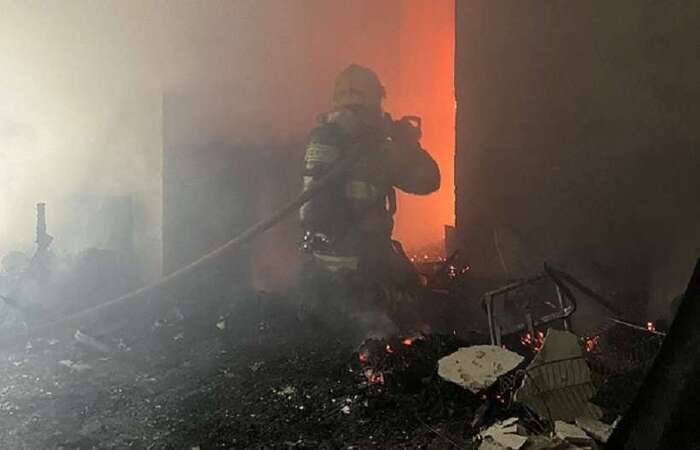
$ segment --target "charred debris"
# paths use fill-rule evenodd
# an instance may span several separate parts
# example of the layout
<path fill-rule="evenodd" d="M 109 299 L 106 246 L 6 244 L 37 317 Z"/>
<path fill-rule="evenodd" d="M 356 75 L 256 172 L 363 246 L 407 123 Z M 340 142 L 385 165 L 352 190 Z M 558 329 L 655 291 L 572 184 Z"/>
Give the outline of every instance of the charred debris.
<path fill-rule="evenodd" d="M 4 345 L 0 370 L 4 381 L 0 397 L 7 432 L 0 439 L 2 448 L 184 448 L 288 448 L 458 448 L 493 449 L 664 448 L 663 443 L 690 439 L 689 428 L 670 417 L 684 408 L 695 371 L 696 305 L 698 268 L 679 307 L 682 316 L 669 329 L 661 322 L 635 323 L 626 319 L 626 312 L 569 273 L 544 264 L 544 271 L 484 292 L 475 292 L 469 268 L 456 253 L 447 258 L 413 258 L 424 276 L 428 305 L 421 305 L 432 329 L 410 334 L 370 334 L 341 314 L 320 317 L 308 314 L 293 291 L 287 298 L 258 292 L 237 293 L 235 298 L 221 298 L 204 291 L 188 302 L 164 302 L 171 290 L 155 292 L 123 321 L 110 316 L 116 309 L 99 309 L 135 287 L 127 267 L 114 256 L 93 249 L 82 254 L 87 261 L 70 266 L 76 272 L 110 260 L 113 264 L 103 271 L 64 277 L 86 284 L 97 283 L 95 273 L 125 281 L 95 298 L 93 288 L 77 283 L 58 290 L 49 273 L 57 258 L 51 255 L 44 205 L 37 205 L 37 251 L 30 259 L 14 253 L 4 259 L 0 324 Z M 578 330 L 574 324 L 577 306 L 592 301 L 606 311 L 593 330 Z M 60 295 L 102 300 L 59 308 L 47 301 L 39 305 L 26 301 L 29 294 L 44 299 Z M 75 327 L 71 317 L 98 318 Z M 655 426 L 646 422 L 664 410 Z M 476 315 L 468 304 L 479 304 Z"/>

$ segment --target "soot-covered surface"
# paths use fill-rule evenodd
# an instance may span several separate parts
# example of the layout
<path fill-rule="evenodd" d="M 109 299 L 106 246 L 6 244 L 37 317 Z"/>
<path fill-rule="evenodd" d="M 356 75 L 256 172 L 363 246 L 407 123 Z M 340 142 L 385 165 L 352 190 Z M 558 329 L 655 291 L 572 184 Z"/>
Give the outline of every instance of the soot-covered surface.
<path fill-rule="evenodd" d="M 437 377 L 436 361 L 465 343 L 450 335 L 434 335 L 403 342 L 403 337 L 363 342 L 356 330 L 340 318 L 322 321 L 300 313 L 286 298 L 258 297 L 218 309 L 216 313 L 183 318 L 174 313 L 145 335 L 135 337 L 126 332 L 108 341 L 115 349 L 110 355 L 96 354 L 73 343 L 40 341 L 21 353 L 3 354 L 0 363 L 0 411 L 2 416 L 0 447 L 17 449 L 100 448 L 332 448 L 468 448 L 469 424 L 480 400 Z M 368 379 L 368 367 L 383 374 L 383 384 Z M 363 353 L 369 352 L 369 362 L 364 361 Z"/>

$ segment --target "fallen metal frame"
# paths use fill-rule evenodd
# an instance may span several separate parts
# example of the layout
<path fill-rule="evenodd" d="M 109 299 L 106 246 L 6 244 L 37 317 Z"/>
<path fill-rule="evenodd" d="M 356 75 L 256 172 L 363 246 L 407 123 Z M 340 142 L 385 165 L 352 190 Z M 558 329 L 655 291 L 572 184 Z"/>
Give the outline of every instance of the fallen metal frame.
<path fill-rule="evenodd" d="M 489 329 L 489 336 L 492 345 L 501 346 L 502 336 L 520 332 L 528 330 L 534 336 L 535 329 L 561 319 L 566 330 L 570 330 L 571 326 L 569 319 L 577 309 L 577 300 L 567 283 L 598 303 L 605 307 L 616 315 L 620 312 L 607 300 L 583 284 L 567 273 L 549 266 L 545 262 L 544 271 L 531 277 L 516 281 L 500 288 L 484 293 L 481 299 L 486 311 Z M 525 315 L 525 321 L 505 328 L 500 325 L 494 310 L 494 303 L 497 298 L 505 296 L 509 293 L 547 280 L 551 281 L 556 289 L 558 303 L 558 309 L 553 312 L 534 318 L 529 313 Z"/>

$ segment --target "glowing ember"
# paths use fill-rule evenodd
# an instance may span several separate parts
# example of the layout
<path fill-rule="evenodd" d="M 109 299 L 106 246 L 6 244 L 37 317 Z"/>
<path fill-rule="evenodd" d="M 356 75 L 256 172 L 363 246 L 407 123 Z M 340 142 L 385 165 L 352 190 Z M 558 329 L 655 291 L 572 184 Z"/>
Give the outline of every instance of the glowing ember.
<path fill-rule="evenodd" d="M 544 342 L 545 334 L 541 331 L 536 331 L 534 336 L 528 332 L 524 334 L 521 338 L 521 343 L 526 346 L 530 347 L 534 352 L 539 352 Z"/>
<path fill-rule="evenodd" d="M 375 384 L 384 384 L 384 377 L 382 373 L 377 373 L 379 374 L 373 374 L 369 379 L 370 383 Z"/>
<path fill-rule="evenodd" d="M 600 340 L 600 336 L 591 336 L 593 337 L 588 337 L 584 339 L 585 350 L 590 353 L 591 352 L 595 349 L 598 344 Z"/>
<path fill-rule="evenodd" d="M 416 341 L 423 340 L 426 338 L 420 333 L 415 333 L 409 336 L 406 336 L 401 339 L 401 343 L 405 346 L 410 346 L 415 345 Z"/>
<path fill-rule="evenodd" d="M 652 322 L 647 322 L 646 327 L 648 331 L 652 332 L 656 332 L 656 328 L 654 323 Z"/>
<path fill-rule="evenodd" d="M 369 353 L 367 351 L 364 351 L 360 352 L 358 357 L 360 362 L 362 363 L 366 363 L 368 361 L 369 357 Z"/>
<path fill-rule="evenodd" d="M 370 384 L 384 384 L 384 381 L 385 382 L 383 373 L 379 372 L 375 372 L 372 368 L 368 368 L 364 370 L 364 374 Z"/>

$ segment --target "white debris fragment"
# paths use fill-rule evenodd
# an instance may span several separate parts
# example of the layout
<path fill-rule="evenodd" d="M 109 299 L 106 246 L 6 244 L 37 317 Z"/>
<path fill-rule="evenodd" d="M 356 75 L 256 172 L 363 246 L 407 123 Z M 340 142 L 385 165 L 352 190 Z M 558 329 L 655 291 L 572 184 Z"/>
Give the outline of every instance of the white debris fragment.
<path fill-rule="evenodd" d="M 224 318 L 220 318 L 220 320 L 216 323 L 216 327 L 220 330 L 222 330 L 222 331 L 226 329 L 226 319 Z"/>
<path fill-rule="evenodd" d="M 497 346 L 485 345 L 478 345 L 470 347 L 461 348 L 455 352 L 439 360 L 438 365 L 438 374 L 444 379 L 460 385 L 474 393 L 478 393 L 495 383 L 498 377 L 516 368 L 524 359 L 521 355 Z"/>
<path fill-rule="evenodd" d="M 80 372 L 91 369 L 92 368 L 90 365 L 83 363 L 79 361 L 75 362 L 71 360 L 62 360 L 58 363 L 73 370 Z"/>
<path fill-rule="evenodd" d="M 290 397 L 295 395 L 296 393 L 296 388 L 290 385 L 287 385 L 280 389 L 274 391 L 277 395 L 286 397 Z"/>
<path fill-rule="evenodd" d="M 524 446 L 527 441 L 527 437 L 518 434 L 518 418 L 511 418 L 501 422 L 496 423 L 480 433 L 479 436 L 482 442 L 478 450 L 497 449 L 508 449 L 517 450 Z"/>
<path fill-rule="evenodd" d="M 256 361 L 249 365 L 249 369 L 253 372 L 257 372 L 264 364 L 264 362 L 262 361 Z"/>
<path fill-rule="evenodd" d="M 184 332 L 181 332 L 177 334 L 171 338 L 175 341 L 179 341 L 183 339 L 184 339 Z"/>
<path fill-rule="evenodd" d="M 559 438 L 575 445 L 584 445 L 586 446 L 594 444 L 593 440 L 585 431 L 578 427 L 578 426 L 561 421 L 555 421 L 555 435 Z"/>
<path fill-rule="evenodd" d="M 580 417 L 576 419 L 576 425 L 582 429 L 598 442 L 606 444 L 614 429 L 614 427 L 594 419 L 587 417 Z"/>
<path fill-rule="evenodd" d="M 78 328 L 74 335 L 74 339 L 85 346 L 98 351 L 102 353 L 111 353 L 111 348 L 107 345 L 95 338 L 82 332 Z"/>
<path fill-rule="evenodd" d="M 349 415 L 351 411 L 350 406 L 348 405 L 346 405 L 342 408 L 341 408 L 340 412 L 346 415 Z"/>

